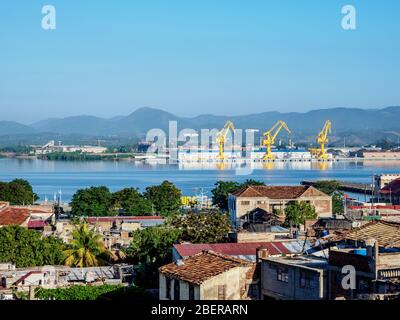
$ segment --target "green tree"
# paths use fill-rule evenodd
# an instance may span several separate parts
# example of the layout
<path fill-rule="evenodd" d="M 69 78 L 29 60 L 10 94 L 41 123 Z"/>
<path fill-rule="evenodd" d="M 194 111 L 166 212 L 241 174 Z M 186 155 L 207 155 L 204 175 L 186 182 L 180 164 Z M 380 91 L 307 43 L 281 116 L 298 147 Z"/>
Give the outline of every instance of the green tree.
<path fill-rule="evenodd" d="M 144 194 L 145 198 L 149 200 L 152 204 L 155 211 L 163 216 L 169 216 L 174 213 L 178 212 L 181 206 L 181 199 L 182 193 L 175 185 L 168 181 L 164 181 L 161 185 L 155 186 L 147 187 Z"/>
<path fill-rule="evenodd" d="M 240 189 L 240 185 L 238 182 L 228 181 L 216 181 L 214 189 L 211 190 L 212 196 L 212 203 L 217 206 L 222 210 L 227 211 L 228 209 L 228 195 Z"/>
<path fill-rule="evenodd" d="M 151 227 L 144 229 L 134 231 L 132 235 L 132 241 L 127 249 L 126 253 L 129 260 L 136 264 L 137 263 L 155 263 L 160 266 L 170 260 L 172 246 L 179 241 L 181 235 L 181 231 L 177 229 L 166 226 L 158 226 L 156 227 Z"/>
<path fill-rule="evenodd" d="M 231 230 L 228 215 L 219 211 L 205 211 L 207 212 L 195 213 L 190 213 L 183 215 L 179 215 L 174 218 L 171 223 L 172 225 L 181 231 L 181 241 L 187 241 L 193 243 L 215 243 L 226 242 L 228 239 L 228 234 Z"/>
<path fill-rule="evenodd" d="M 114 204 L 118 210 L 120 207 L 123 211 L 120 215 L 131 216 L 144 215 L 148 214 L 152 212 L 152 206 L 151 202 L 147 199 L 135 188 L 126 188 L 114 193 L 113 196 L 114 200 Z"/>
<path fill-rule="evenodd" d="M 247 179 L 244 183 L 240 183 L 232 181 L 216 181 L 214 189 L 211 190 L 212 196 L 212 201 L 214 205 L 218 206 L 221 210 L 226 211 L 228 210 L 228 196 L 229 194 L 237 191 L 242 188 L 252 185 L 265 185 L 263 182 L 251 179 Z"/>
<path fill-rule="evenodd" d="M 141 230 L 137 230 L 133 232 L 133 239 L 126 251 L 127 259 L 133 263 L 138 264 L 137 275 L 135 283 L 143 287 L 155 288 L 158 287 L 158 268 L 163 265 L 170 262 L 172 258 L 172 246 L 180 240 L 180 230 L 166 226 L 158 226 L 156 227 L 152 227 Z"/>
<path fill-rule="evenodd" d="M 314 207 L 310 204 L 306 202 L 302 201 L 300 202 L 293 202 L 286 206 L 285 211 L 285 223 L 286 225 L 290 225 L 298 227 L 300 224 L 304 224 L 306 220 L 312 220 L 317 218 L 317 214 Z"/>
<path fill-rule="evenodd" d="M 333 214 L 343 214 L 344 210 L 344 193 L 339 190 L 340 186 L 340 182 L 333 180 L 323 180 L 321 181 L 317 181 L 314 185 L 314 187 L 328 195 L 332 197 L 332 210 Z"/>
<path fill-rule="evenodd" d="M 5 201 L 10 202 L 11 205 L 25 205 L 32 204 L 40 198 L 33 191 L 32 187 L 28 181 L 21 179 L 16 179 L 10 182 L 0 182 L 0 201 Z"/>
<path fill-rule="evenodd" d="M 18 226 L 7 226 L 0 229 L 0 262 L 10 262 L 14 264 L 19 268 L 26 267 L 49 265 L 56 265 L 62 263 L 63 259 L 63 252 L 64 246 L 61 240 L 53 237 L 43 237 L 39 232 Z"/>
<path fill-rule="evenodd" d="M 92 187 L 85 189 L 81 189 L 76 192 L 73 196 L 71 203 L 71 210 L 73 215 L 82 216 L 99 216 L 116 215 L 116 212 L 112 210 L 113 206 L 113 198 L 112 194 L 107 187 L 103 186 L 99 187 Z"/>
<path fill-rule="evenodd" d="M 113 258 L 113 254 L 105 247 L 101 235 L 96 233 L 92 230 L 89 230 L 86 221 L 77 225 L 75 230 L 73 232 L 73 239 L 68 249 L 64 251 L 64 263 L 66 266 L 81 267 L 90 267 L 102 265 L 107 265 L 109 261 Z"/>

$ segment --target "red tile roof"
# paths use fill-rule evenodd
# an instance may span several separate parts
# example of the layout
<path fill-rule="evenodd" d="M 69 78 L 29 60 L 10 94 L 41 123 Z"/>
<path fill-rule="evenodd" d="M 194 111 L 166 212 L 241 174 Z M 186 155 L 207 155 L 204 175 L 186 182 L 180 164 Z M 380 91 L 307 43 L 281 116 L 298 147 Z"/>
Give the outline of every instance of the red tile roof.
<path fill-rule="evenodd" d="M 311 186 L 249 186 L 241 189 L 233 193 L 236 197 L 267 197 L 271 199 L 297 199 L 308 190 Z"/>
<path fill-rule="evenodd" d="M 159 272 L 170 277 L 185 281 L 191 283 L 199 285 L 205 281 L 215 276 L 237 267 L 253 266 L 254 264 L 241 259 L 234 258 L 230 256 L 223 255 L 210 251 L 205 251 L 188 258 L 184 259 L 182 265 L 179 265 L 175 263 L 168 264 L 159 268 Z"/>
<path fill-rule="evenodd" d="M 385 194 L 400 195 L 400 178 L 396 178 L 398 179 L 393 180 L 379 191 L 380 194 Z"/>
<path fill-rule="evenodd" d="M 15 225 L 20 225 L 24 223 L 30 216 L 29 210 L 27 209 L 15 208 L 9 207 L 0 211 L 0 226 Z"/>
<path fill-rule="evenodd" d="M 178 252 L 181 257 L 187 257 L 195 255 L 201 252 L 206 250 L 210 250 L 221 254 L 233 256 L 245 256 L 256 255 L 256 251 L 258 247 L 263 247 L 268 249 L 270 255 L 274 255 L 291 254 L 298 253 L 291 251 L 280 242 L 253 242 L 251 243 L 227 243 L 205 244 L 178 244 L 174 245 L 175 250 Z"/>

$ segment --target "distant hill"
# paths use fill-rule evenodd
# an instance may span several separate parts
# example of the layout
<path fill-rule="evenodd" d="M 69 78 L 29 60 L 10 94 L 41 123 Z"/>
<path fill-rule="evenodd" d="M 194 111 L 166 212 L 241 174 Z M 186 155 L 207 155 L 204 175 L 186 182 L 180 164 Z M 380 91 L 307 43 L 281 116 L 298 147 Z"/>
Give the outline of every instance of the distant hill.
<path fill-rule="evenodd" d="M 292 131 L 292 138 L 296 141 L 312 142 L 326 120 L 330 119 L 333 125 L 331 138 L 331 142 L 340 141 L 345 137 L 348 143 L 370 143 L 387 136 L 397 139 L 394 135 L 386 132 L 395 131 L 400 131 L 400 107 L 389 107 L 381 109 L 341 108 L 318 109 L 304 113 L 291 112 L 285 113 L 274 111 L 231 117 L 227 116 L 203 115 L 189 118 L 181 117 L 159 109 L 145 107 L 138 109 L 127 116 L 118 116 L 108 119 L 92 116 L 78 116 L 63 118 L 43 120 L 27 126 L 13 122 L 0 121 L 0 136 L 8 135 L 40 133 L 46 133 L 46 136 L 51 136 L 51 133 L 66 135 L 80 135 L 98 137 L 143 138 L 150 129 L 157 128 L 167 131 L 169 122 L 174 120 L 178 122 L 178 129 L 191 128 L 196 130 L 205 129 L 221 128 L 227 120 L 232 120 L 238 129 L 257 129 L 262 133 L 266 131 L 278 120 L 284 120 Z"/>
<path fill-rule="evenodd" d="M 29 126 L 24 125 L 16 122 L 10 121 L 0 121 L 0 135 L 24 134 L 30 134 L 35 132 L 35 129 Z"/>

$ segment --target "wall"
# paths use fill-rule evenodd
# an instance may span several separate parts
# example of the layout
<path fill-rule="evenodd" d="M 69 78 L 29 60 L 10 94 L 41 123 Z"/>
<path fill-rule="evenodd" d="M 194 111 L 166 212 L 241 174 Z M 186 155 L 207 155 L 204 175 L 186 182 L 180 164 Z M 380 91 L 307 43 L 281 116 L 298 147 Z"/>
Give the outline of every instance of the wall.
<path fill-rule="evenodd" d="M 332 217 L 332 199 L 330 196 L 322 195 L 313 195 L 311 189 L 310 192 L 294 200 L 292 199 L 283 199 L 273 200 L 266 197 L 240 197 L 238 198 L 232 195 L 228 199 L 229 208 L 231 221 L 236 223 L 238 226 L 237 218 L 240 218 L 244 216 L 254 209 L 259 208 L 266 210 L 268 212 L 272 213 L 274 209 L 278 209 L 284 211 L 287 204 L 293 201 L 303 201 L 310 202 L 314 206 L 319 217 Z"/>
<path fill-rule="evenodd" d="M 175 300 L 174 293 L 174 289 L 175 281 L 179 281 L 180 283 L 180 295 L 178 300 L 189 300 L 189 283 L 187 282 L 176 279 L 171 279 L 171 293 L 170 291 L 171 300 Z M 159 276 L 159 299 L 162 300 L 168 300 L 167 298 L 166 285 L 166 276 L 160 273 Z M 200 300 L 200 287 L 196 285 L 194 287 L 194 300 Z"/>
<path fill-rule="evenodd" d="M 200 290 L 200 296 L 201 300 L 218 300 L 218 286 L 222 285 L 226 285 L 226 300 L 240 300 L 240 268 L 234 268 L 227 271 L 208 280 L 201 285 Z"/>
<path fill-rule="evenodd" d="M 239 267 L 231 269 L 221 274 L 215 276 L 207 280 L 200 285 L 194 287 L 194 294 L 195 300 L 218 300 L 218 286 L 226 285 L 225 296 L 226 300 L 245 300 L 249 299 L 248 294 L 248 287 L 253 281 L 254 266 L 250 266 L 248 267 Z M 180 300 L 189 300 L 189 283 L 181 280 L 171 279 L 171 300 L 174 300 L 174 281 L 180 281 Z M 159 278 L 159 300 L 167 300 L 166 285 L 166 276 L 160 273 Z"/>
<path fill-rule="evenodd" d="M 319 300 L 327 297 L 327 292 L 326 277 L 323 270 L 314 269 L 286 264 L 281 264 L 277 262 L 271 262 L 265 259 L 261 264 L 261 294 L 275 299 L 284 300 Z M 300 275 L 301 271 L 306 272 L 310 278 L 310 288 L 302 288 L 300 284 Z M 278 269 L 288 270 L 288 282 L 279 281 L 277 274 Z"/>

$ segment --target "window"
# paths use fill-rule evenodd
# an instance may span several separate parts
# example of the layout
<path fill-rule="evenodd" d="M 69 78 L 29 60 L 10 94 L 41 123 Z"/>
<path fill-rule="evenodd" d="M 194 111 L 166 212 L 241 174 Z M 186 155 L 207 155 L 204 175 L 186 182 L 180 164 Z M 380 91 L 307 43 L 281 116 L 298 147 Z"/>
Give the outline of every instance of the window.
<path fill-rule="evenodd" d="M 241 205 L 246 206 L 250 205 L 250 201 L 241 201 Z"/>
<path fill-rule="evenodd" d="M 195 289 L 193 285 L 191 284 L 189 284 L 189 300 L 194 301 L 192 300 L 196 300 L 195 299 L 194 293 L 195 295 Z"/>
<path fill-rule="evenodd" d="M 174 300 L 180 300 L 180 281 L 176 279 L 174 279 Z"/>
<path fill-rule="evenodd" d="M 300 287 L 303 288 L 309 289 L 312 288 L 312 275 L 308 272 L 304 271 L 300 271 Z"/>
<path fill-rule="evenodd" d="M 171 298 L 171 279 L 167 277 L 166 278 L 166 298 L 170 300 Z"/>
<path fill-rule="evenodd" d="M 286 282 L 287 284 L 288 280 L 288 270 L 286 269 L 277 269 L 277 280 L 282 282 Z"/>
<path fill-rule="evenodd" d="M 221 285 L 219 286 L 218 287 L 218 300 L 226 300 L 226 285 Z"/>

